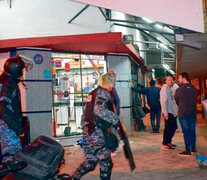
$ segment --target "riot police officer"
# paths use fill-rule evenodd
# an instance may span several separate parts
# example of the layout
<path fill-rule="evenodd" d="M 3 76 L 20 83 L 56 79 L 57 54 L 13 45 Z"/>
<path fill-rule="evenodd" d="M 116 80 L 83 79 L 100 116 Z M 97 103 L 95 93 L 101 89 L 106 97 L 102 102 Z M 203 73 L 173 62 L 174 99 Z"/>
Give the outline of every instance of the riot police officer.
<path fill-rule="evenodd" d="M 25 64 L 22 60 L 20 56 L 16 56 L 18 57 L 11 57 L 7 59 L 4 65 L 4 70 L 0 77 L 0 134 L 1 154 L 2 154 L 1 158 L 2 164 L 6 164 L 12 161 L 13 157 L 14 154 L 22 149 L 21 143 L 19 137 L 17 136 L 22 136 L 24 133 L 22 125 L 22 112 L 21 107 L 20 92 L 18 84 L 23 74 L 23 69 L 25 68 Z"/>
<path fill-rule="evenodd" d="M 118 145 L 114 147 L 112 146 L 115 144 L 112 140 L 116 141 L 116 137 L 113 133 L 109 134 L 107 131 L 108 128 L 110 131 L 110 126 L 119 127 L 120 123 L 119 117 L 115 113 L 113 109 L 114 108 L 113 104 L 113 100 L 110 93 L 114 87 L 115 83 L 115 79 L 113 75 L 108 73 L 101 76 L 100 86 L 96 89 L 93 111 L 96 121 L 97 122 L 88 121 L 86 122 L 87 117 L 83 117 L 86 119 L 83 122 L 83 145 L 82 145 L 86 159 L 73 174 L 71 180 L 79 180 L 82 176 L 91 171 L 95 169 L 96 166 L 99 162 L 100 170 L 100 176 L 101 180 L 110 180 L 113 164 L 110 155 L 111 153 Z M 89 99 L 94 99 L 90 97 Z"/>

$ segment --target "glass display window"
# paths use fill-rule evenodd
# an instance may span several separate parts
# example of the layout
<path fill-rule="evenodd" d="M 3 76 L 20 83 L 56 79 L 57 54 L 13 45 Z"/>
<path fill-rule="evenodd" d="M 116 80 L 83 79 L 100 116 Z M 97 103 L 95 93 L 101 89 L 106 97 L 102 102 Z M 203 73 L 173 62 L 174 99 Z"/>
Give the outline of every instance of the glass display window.
<path fill-rule="evenodd" d="M 55 122 L 56 132 L 55 136 L 63 136 L 80 134 L 82 132 L 81 125 L 81 117 L 83 113 L 84 100 L 92 90 L 98 86 L 99 73 L 106 73 L 106 63 L 104 55 L 92 55 L 61 53 L 53 53 L 52 56 L 53 70 L 52 68 L 53 80 L 53 118 Z"/>

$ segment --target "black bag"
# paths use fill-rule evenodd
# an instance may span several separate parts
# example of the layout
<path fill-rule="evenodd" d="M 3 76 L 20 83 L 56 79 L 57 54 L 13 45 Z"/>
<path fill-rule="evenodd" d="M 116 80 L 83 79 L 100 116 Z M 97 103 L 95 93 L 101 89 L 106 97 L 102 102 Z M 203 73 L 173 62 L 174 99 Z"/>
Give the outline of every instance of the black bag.
<path fill-rule="evenodd" d="M 88 134 L 91 134 L 96 124 L 96 115 L 95 117 L 93 110 L 94 112 L 94 106 L 96 94 L 97 90 L 98 92 L 99 87 L 97 87 L 97 88 L 90 92 L 87 99 L 86 100 L 84 108 L 83 116 L 83 120 L 86 124 L 87 122 L 87 128 Z"/>
<path fill-rule="evenodd" d="M 110 132 L 105 134 L 106 148 L 110 149 L 112 152 L 116 150 L 117 147 L 118 149 L 119 143 L 117 136 L 113 133 Z"/>
<path fill-rule="evenodd" d="M 150 111 L 150 109 L 145 106 L 143 107 L 142 108 L 145 114 L 148 114 Z"/>
<path fill-rule="evenodd" d="M 45 136 L 41 136 L 37 138 L 32 142 L 32 143 L 27 146 L 21 151 L 16 154 L 15 157 L 16 160 L 26 162 L 28 166 L 19 172 L 22 173 L 30 175 L 40 180 L 47 180 L 52 177 L 55 176 L 58 171 L 59 167 L 64 163 L 64 158 L 63 160 L 64 154 L 64 150 L 61 144 L 50 138 Z"/>

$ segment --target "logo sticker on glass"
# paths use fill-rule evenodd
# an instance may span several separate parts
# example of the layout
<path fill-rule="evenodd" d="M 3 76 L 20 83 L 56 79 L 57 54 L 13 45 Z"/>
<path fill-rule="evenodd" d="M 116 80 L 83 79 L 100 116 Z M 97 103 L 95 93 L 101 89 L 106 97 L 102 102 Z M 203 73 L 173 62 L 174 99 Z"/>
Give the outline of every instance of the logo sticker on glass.
<path fill-rule="evenodd" d="M 34 59 L 33 59 L 36 64 L 42 64 L 43 63 L 43 59 L 42 55 L 38 54 L 37 53 L 34 57 Z"/>

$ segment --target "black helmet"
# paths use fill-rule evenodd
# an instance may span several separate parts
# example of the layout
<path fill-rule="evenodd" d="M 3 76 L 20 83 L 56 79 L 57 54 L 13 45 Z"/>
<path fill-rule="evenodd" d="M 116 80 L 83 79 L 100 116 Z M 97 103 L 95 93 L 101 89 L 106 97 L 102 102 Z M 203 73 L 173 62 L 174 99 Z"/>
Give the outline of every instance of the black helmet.
<path fill-rule="evenodd" d="M 20 56 L 16 56 L 18 57 L 11 57 L 7 59 L 4 65 L 4 71 L 11 76 L 18 79 L 20 77 L 23 75 L 23 70 L 25 66 L 25 63 L 22 61 Z"/>

